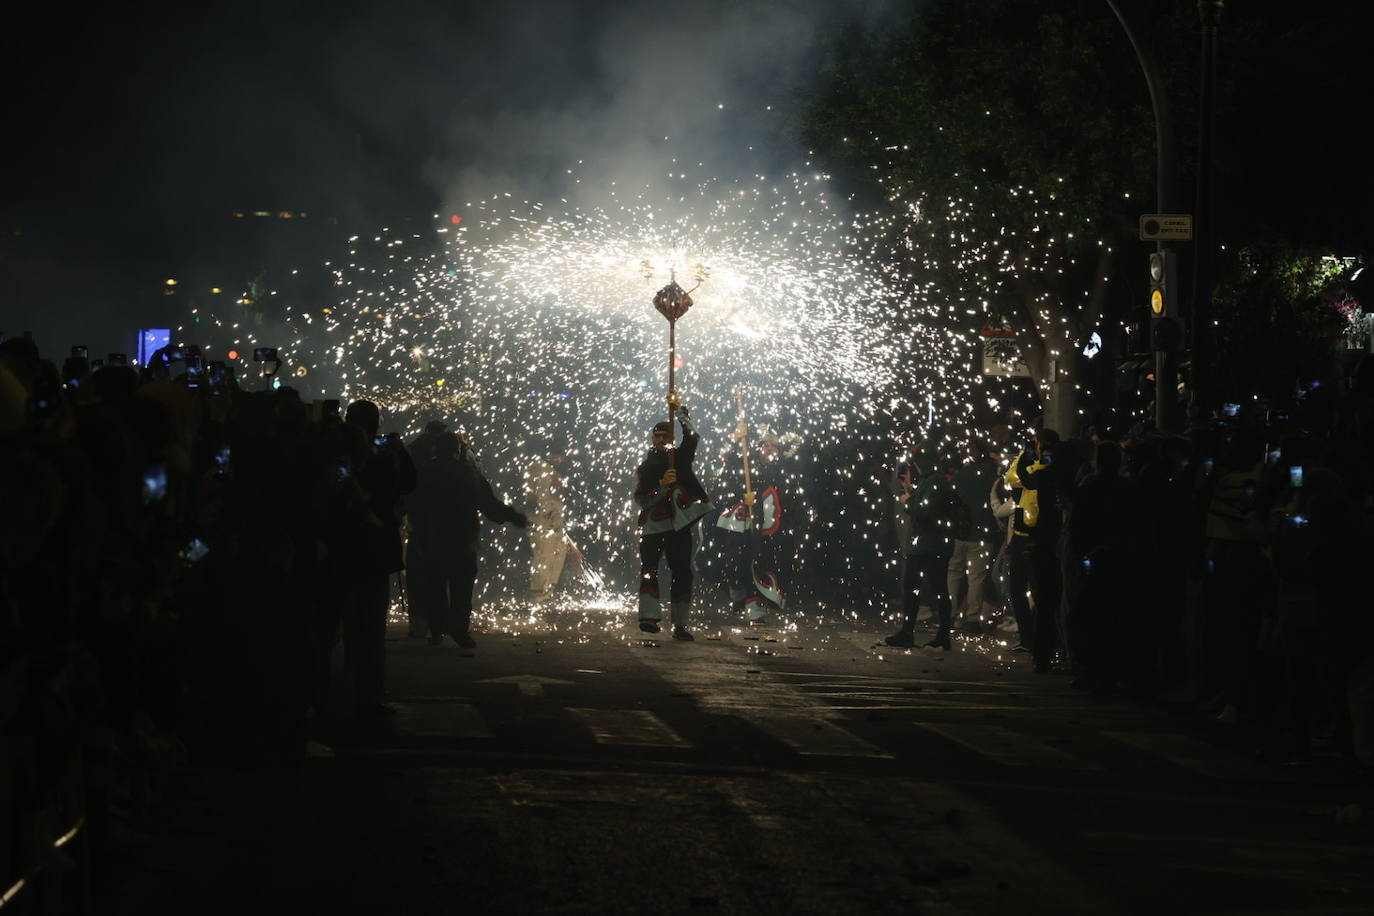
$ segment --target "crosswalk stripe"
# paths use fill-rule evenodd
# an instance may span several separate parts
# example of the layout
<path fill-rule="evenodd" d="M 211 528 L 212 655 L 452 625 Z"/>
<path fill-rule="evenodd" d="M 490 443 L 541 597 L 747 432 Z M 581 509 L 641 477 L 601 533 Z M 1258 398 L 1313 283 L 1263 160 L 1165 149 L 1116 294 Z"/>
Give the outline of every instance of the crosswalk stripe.
<path fill-rule="evenodd" d="M 647 710 L 634 710 L 567 707 L 568 711 L 577 717 L 591 733 L 599 744 L 657 747 L 691 748 L 691 744 L 655 715 Z"/>
<path fill-rule="evenodd" d="M 1029 766 L 1057 769 L 1098 770 L 1096 765 L 1044 743 L 1031 735 L 994 725 L 974 725 L 919 723 L 918 727 L 938 734 L 1000 764 L 1008 766 Z"/>
<path fill-rule="evenodd" d="M 396 727 L 399 734 L 414 737 L 432 737 L 490 739 L 493 735 L 485 720 L 475 707 L 467 703 L 445 702 L 408 703 L 393 701 L 392 705 L 396 708 Z"/>
<path fill-rule="evenodd" d="M 885 752 L 863 739 L 825 719 L 814 716 L 764 716 L 745 716 L 750 724 L 785 743 L 797 753 L 808 756 L 863 757 L 889 759 L 893 756 Z"/>
<path fill-rule="evenodd" d="M 1102 731 L 1105 736 L 1197 773 L 1217 779 L 1256 779 L 1274 781 L 1291 781 L 1293 776 L 1184 735 L 1144 732 Z"/>

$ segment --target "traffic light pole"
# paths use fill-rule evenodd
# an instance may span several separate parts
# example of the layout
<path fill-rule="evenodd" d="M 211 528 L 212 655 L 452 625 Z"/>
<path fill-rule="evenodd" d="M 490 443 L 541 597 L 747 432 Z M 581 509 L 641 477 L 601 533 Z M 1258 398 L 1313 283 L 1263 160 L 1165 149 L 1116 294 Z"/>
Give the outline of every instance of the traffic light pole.
<path fill-rule="evenodd" d="M 1181 343 L 1177 320 L 1177 282 L 1174 270 L 1172 253 L 1160 242 L 1156 242 L 1156 252 L 1162 274 L 1156 287 L 1162 291 L 1159 313 L 1154 313 L 1154 285 L 1152 276 L 1152 295 L 1151 342 L 1154 355 L 1155 397 L 1155 426 L 1162 433 L 1174 433 L 1182 430 L 1178 394 L 1178 348 Z"/>

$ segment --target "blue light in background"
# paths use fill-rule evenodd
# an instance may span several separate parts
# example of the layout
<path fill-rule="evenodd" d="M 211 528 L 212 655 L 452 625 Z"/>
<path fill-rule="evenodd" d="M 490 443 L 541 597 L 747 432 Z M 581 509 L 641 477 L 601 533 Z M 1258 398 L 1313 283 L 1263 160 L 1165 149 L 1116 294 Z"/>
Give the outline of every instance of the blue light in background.
<path fill-rule="evenodd" d="M 139 329 L 138 336 L 137 365 L 146 366 L 156 351 L 170 344 L 170 329 Z"/>

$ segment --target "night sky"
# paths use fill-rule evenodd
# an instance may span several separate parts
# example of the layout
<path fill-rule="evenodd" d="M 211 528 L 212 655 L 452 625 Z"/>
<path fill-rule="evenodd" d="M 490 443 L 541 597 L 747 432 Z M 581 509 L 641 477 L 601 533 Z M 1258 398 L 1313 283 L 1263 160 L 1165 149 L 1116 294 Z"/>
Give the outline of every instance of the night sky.
<path fill-rule="evenodd" d="M 426 225 L 431 213 L 461 210 L 466 200 L 503 191 L 529 201 L 579 197 L 615 178 L 620 187 L 663 175 L 676 158 L 714 176 L 776 172 L 806 159 L 796 139 L 800 94 L 817 67 L 821 44 L 840 22 L 856 17 L 878 26 L 905 22 L 909 5 L 891 0 L 707 0 L 685 4 L 532 0 L 516 4 L 399 0 L 387 3 L 217 2 L 195 7 L 160 2 L 83 11 L 51 4 L 29 6 L 0 29 L 6 91 L 9 176 L 0 206 L 0 332 L 34 331 L 46 353 L 64 351 L 74 337 L 98 351 L 121 348 L 124 335 L 168 310 L 158 298 L 165 278 L 179 273 L 211 276 L 244 239 L 228 237 L 234 211 L 308 211 L 314 220 L 307 231 L 266 235 L 254 244 L 274 247 L 276 262 L 317 263 L 349 234 L 397 224 Z M 1224 129 L 1223 142 L 1256 162 L 1241 184 L 1258 220 L 1283 211 L 1278 227 L 1332 221 L 1333 202 L 1367 221 L 1370 180 L 1357 139 L 1363 130 L 1347 92 L 1352 80 L 1367 80 L 1367 29 L 1331 25 L 1369 21 L 1368 5 L 1325 4 L 1303 11 L 1266 0 L 1227 9 L 1228 23 L 1281 11 L 1275 30 L 1303 59 L 1285 61 L 1257 48 L 1245 79 L 1270 86 Z M 1223 53 L 1244 53 L 1230 39 L 1223 25 Z"/>
<path fill-rule="evenodd" d="M 472 196 L 508 191 L 526 200 L 575 195 L 613 175 L 620 185 L 660 175 L 673 159 L 700 161 L 716 176 L 778 168 L 804 158 L 794 139 L 797 86 L 813 64 L 816 45 L 841 17 L 893 15 L 886 4 L 700 2 L 673 6 L 641 1 L 605 4 L 559 0 L 502 4 L 401 0 L 389 3 L 218 3 L 198 8 L 163 3 L 100 9 L 86 16 L 53 6 L 29 12 L 24 28 L 7 32 L 4 64 L 11 104 L 13 183 L 3 211 L 4 247 L 0 259 L 0 329 L 10 335 L 32 328 L 46 352 L 66 347 L 73 333 L 87 338 L 97 352 L 141 321 L 164 279 L 178 271 L 207 270 L 234 210 L 307 211 L 317 220 L 305 259 L 318 254 L 323 218 L 346 234 L 458 208 Z"/>

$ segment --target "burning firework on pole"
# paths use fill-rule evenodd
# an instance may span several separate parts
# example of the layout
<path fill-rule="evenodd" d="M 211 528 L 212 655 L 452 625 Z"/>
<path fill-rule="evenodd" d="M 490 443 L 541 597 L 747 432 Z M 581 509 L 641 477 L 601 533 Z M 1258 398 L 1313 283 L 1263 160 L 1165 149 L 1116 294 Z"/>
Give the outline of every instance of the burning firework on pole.
<path fill-rule="evenodd" d="M 669 433 L 671 438 L 676 410 L 680 402 L 675 386 L 676 352 L 676 323 L 691 307 L 693 303 L 690 293 L 677 284 L 674 270 L 669 284 L 660 289 L 653 299 L 654 306 L 669 321 L 668 393 L 667 393 Z M 675 451 L 670 442 L 669 457 L 669 468 L 673 466 Z M 699 280 L 693 291 L 701 284 Z"/>

